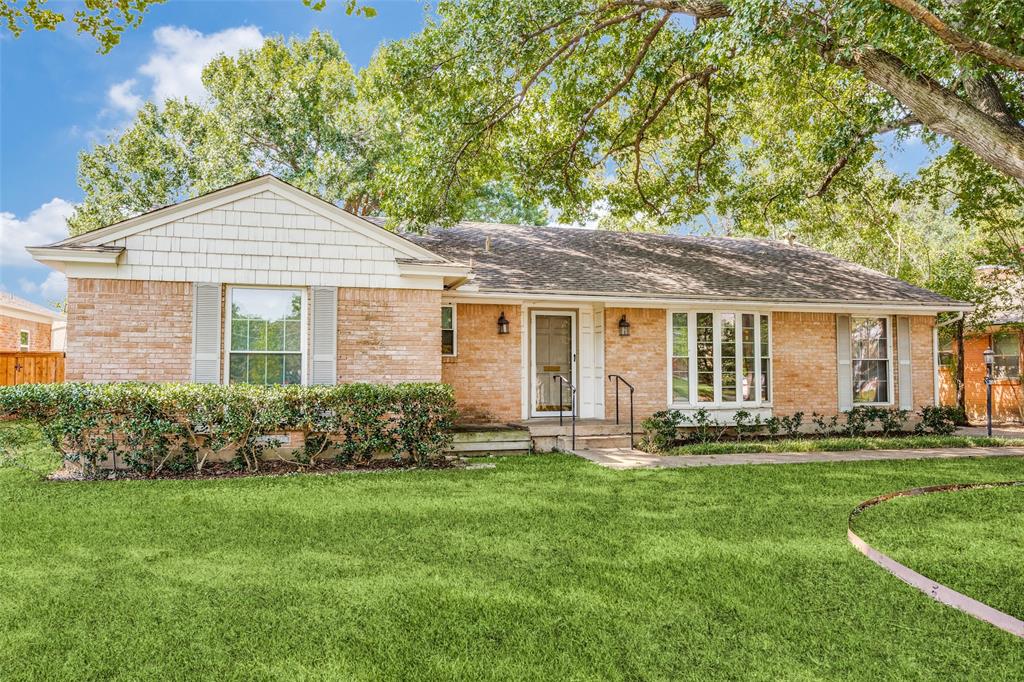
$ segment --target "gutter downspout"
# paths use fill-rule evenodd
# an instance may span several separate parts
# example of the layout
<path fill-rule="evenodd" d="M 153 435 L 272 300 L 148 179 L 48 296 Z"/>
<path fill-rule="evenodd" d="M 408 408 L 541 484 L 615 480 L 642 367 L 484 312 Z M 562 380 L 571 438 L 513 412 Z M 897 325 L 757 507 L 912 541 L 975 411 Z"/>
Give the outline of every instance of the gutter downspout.
<path fill-rule="evenodd" d="M 937 323 L 933 329 L 933 401 L 935 406 L 940 405 L 940 392 L 939 381 L 940 377 L 939 368 L 939 348 L 938 333 L 939 329 L 956 323 L 963 320 L 965 313 L 961 311 L 952 318 L 941 323 Z"/>

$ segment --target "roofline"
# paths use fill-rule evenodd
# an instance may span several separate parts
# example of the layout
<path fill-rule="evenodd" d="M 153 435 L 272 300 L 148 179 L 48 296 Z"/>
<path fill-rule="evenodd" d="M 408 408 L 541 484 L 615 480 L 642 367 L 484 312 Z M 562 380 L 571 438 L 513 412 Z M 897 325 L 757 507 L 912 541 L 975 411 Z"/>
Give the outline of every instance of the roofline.
<path fill-rule="evenodd" d="M 541 293 L 526 291 L 481 289 L 474 291 L 460 290 L 453 297 L 471 299 L 505 299 L 522 301 L 553 302 L 576 301 L 580 302 L 633 305 L 643 307 L 674 307 L 716 306 L 726 303 L 737 306 L 763 309 L 767 307 L 780 310 L 835 312 L 839 310 L 925 314 L 937 314 L 943 312 L 972 312 L 976 306 L 964 302 L 938 303 L 878 300 L 879 301 L 802 299 L 777 299 L 742 297 L 686 297 L 654 296 L 617 292 L 588 292 L 570 291 Z"/>
<path fill-rule="evenodd" d="M 0 314 L 13 318 L 37 322 L 50 322 L 63 321 L 66 319 L 64 315 L 56 311 L 52 312 L 34 309 L 27 309 L 13 303 L 5 301 L 0 301 Z"/>
<path fill-rule="evenodd" d="M 405 237 L 334 205 L 271 174 L 265 174 L 174 204 L 157 208 L 126 220 L 93 230 L 46 246 L 51 247 L 79 246 L 104 241 L 113 241 L 206 209 L 199 208 L 208 204 L 213 208 L 254 192 L 261 187 L 276 187 L 291 194 L 296 201 L 315 213 L 334 218 L 340 218 L 340 222 L 347 222 L 355 229 L 385 242 L 403 254 L 418 259 L 448 262 L 448 259 Z"/>

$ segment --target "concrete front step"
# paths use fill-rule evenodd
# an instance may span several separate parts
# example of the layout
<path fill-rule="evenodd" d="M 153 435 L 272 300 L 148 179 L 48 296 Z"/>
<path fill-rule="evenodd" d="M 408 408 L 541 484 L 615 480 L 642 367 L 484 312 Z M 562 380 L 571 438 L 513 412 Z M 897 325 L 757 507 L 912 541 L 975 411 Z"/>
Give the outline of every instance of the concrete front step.
<path fill-rule="evenodd" d="M 617 425 L 613 420 L 577 419 L 576 424 L 576 436 L 621 435 L 629 435 L 629 424 L 627 420 Z M 567 416 L 560 426 L 558 418 L 530 419 L 517 425 L 528 429 L 532 437 L 553 437 L 570 433 L 572 426 L 572 420 Z M 634 424 L 634 432 L 640 432 L 639 424 Z"/>
<path fill-rule="evenodd" d="M 589 435 L 581 436 L 577 434 L 575 445 L 575 450 L 586 449 L 608 449 L 631 448 L 630 439 L 628 433 L 624 434 L 606 435 Z M 572 440 L 571 435 L 561 435 L 557 437 L 557 445 L 558 449 L 567 451 L 573 449 L 572 444 Z"/>
<path fill-rule="evenodd" d="M 491 426 L 484 425 L 480 426 L 458 426 L 453 435 L 453 443 L 449 452 L 464 456 L 508 455 L 519 454 L 529 454 L 532 446 L 529 431 L 525 429 L 498 425 Z"/>

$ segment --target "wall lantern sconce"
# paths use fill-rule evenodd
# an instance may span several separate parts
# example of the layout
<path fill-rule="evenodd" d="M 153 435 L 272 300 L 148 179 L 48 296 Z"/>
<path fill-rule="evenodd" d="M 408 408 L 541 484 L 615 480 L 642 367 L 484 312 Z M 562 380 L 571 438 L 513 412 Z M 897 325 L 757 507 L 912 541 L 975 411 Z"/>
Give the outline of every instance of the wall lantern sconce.
<path fill-rule="evenodd" d="M 498 334 L 509 334 L 510 328 L 510 324 L 508 320 L 505 316 L 503 311 L 502 311 L 497 321 Z"/>
<path fill-rule="evenodd" d="M 630 335 L 630 325 L 625 314 L 623 314 L 620 319 L 618 323 L 619 335 L 622 337 L 626 337 Z"/>

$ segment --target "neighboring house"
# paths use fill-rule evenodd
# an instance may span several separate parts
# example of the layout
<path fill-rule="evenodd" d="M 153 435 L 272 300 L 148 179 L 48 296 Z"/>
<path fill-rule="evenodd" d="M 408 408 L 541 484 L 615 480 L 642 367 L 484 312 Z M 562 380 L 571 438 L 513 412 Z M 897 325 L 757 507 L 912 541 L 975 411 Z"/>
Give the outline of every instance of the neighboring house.
<path fill-rule="evenodd" d="M 63 351 L 65 316 L 56 311 L 20 298 L 6 292 L 0 291 L 0 351 Z"/>
<path fill-rule="evenodd" d="M 560 396 L 567 409 L 571 399 L 556 376 L 574 383 L 581 418 L 612 417 L 616 385 L 607 376 L 619 375 L 636 387 L 637 419 L 670 406 L 691 412 L 703 407 L 725 420 L 741 409 L 764 416 L 797 412 L 833 414 L 857 405 L 888 405 L 914 409 L 936 401 L 934 327 L 937 312 L 970 310 L 970 306 L 805 247 L 767 240 L 673 236 L 469 223 L 419 236 L 399 235 L 294 188 L 268 175 L 51 245 L 28 248 L 34 258 L 68 274 L 68 380 L 235 381 L 304 383 L 442 381 L 452 384 L 464 419 L 503 422 L 556 415 Z"/>
<path fill-rule="evenodd" d="M 983 331 L 966 335 L 964 343 L 964 396 L 965 408 L 969 421 L 977 424 L 987 420 L 986 368 L 984 364 L 984 351 L 991 348 L 994 352 L 992 396 L 993 400 L 993 421 L 999 423 L 1024 423 L 1024 389 L 1021 378 L 1021 369 L 1024 364 L 1024 281 L 1005 279 L 1012 275 L 1006 268 L 985 267 L 977 269 L 979 280 L 987 280 L 1002 289 L 1003 295 L 994 300 L 994 311 Z M 939 371 L 942 404 L 956 405 L 955 365 L 957 356 L 956 343 L 951 337 L 940 340 Z"/>

